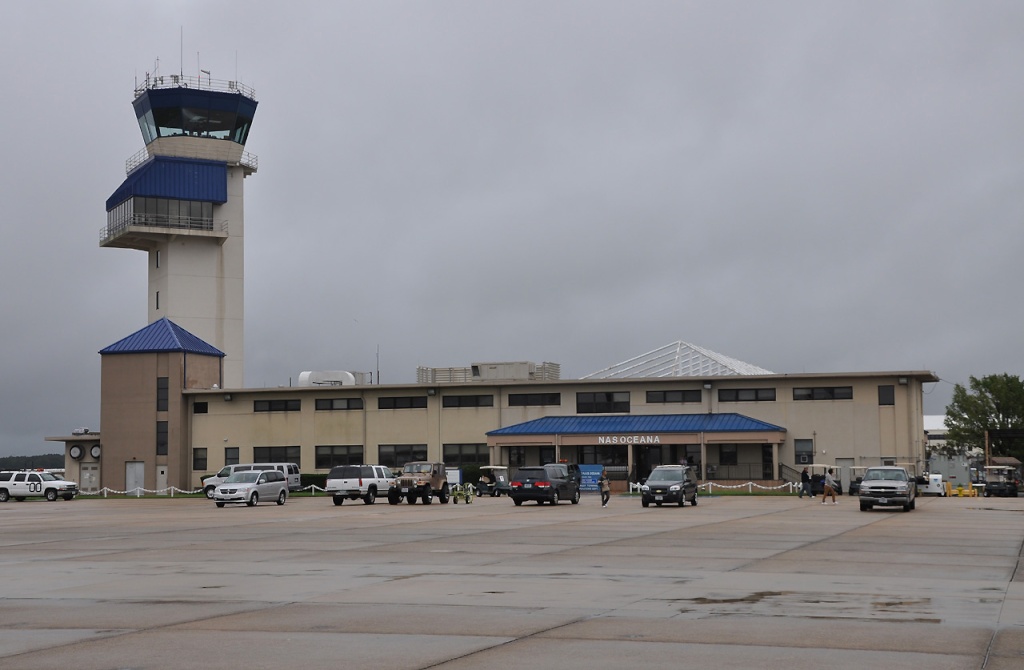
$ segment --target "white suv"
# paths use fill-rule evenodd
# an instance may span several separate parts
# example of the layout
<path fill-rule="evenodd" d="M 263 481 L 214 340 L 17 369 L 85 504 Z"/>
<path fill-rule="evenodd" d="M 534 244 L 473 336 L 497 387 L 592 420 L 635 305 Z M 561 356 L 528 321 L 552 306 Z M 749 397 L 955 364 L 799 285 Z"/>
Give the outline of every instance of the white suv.
<path fill-rule="evenodd" d="M 72 500 L 79 492 L 78 485 L 73 482 L 66 481 L 44 471 L 2 471 L 0 475 L 0 502 L 6 502 L 12 497 L 17 501 L 22 501 L 29 497 L 45 497 L 48 501 L 53 501 L 60 497 L 68 501 Z"/>

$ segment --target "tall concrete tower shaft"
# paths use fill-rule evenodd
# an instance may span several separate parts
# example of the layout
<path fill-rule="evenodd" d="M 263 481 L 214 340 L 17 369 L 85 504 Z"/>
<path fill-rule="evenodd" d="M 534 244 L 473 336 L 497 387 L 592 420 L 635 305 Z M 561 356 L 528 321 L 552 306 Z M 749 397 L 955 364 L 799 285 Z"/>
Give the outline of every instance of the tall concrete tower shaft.
<path fill-rule="evenodd" d="M 224 352 L 223 386 L 236 389 L 244 387 L 244 178 L 257 170 L 257 158 L 243 151 L 257 106 L 252 90 L 237 82 L 200 79 L 178 75 L 148 77 L 136 91 L 133 104 L 146 147 L 126 163 L 127 178 L 106 202 L 107 224 L 100 232 L 100 246 L 136 249 L 148 252 L 148 322 L 166 318 Z"/>

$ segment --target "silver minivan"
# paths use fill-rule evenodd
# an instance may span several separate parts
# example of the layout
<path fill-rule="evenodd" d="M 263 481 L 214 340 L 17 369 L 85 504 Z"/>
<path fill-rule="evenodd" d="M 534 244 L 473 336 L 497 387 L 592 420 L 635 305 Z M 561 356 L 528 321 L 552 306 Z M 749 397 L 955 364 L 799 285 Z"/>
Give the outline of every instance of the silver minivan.
<path fill-rule="evenodd" d="M 246 463 L 226 465 L 214 475 L 207 477 L 203 480 L 203 491 L 208 499 L 213 499 L 216 487 L 227 480 L 231 475 L 237 472 L 256 470 L 277 470 L 285 476 L 289 493 L 301 490 L 301 479 L 298 466 L 293 463 Z"/>
<path fill-rule="evenodd" d="M 277 505 L 284 505 L 287 499 L 288 493 L 285 477 L 281 472 L 272 469 L 263 471 L 257 470 L 240 471 L 233 474 L 215 488 L 213 497 L 217 507 L 223 507 L 228 503 L 243 503 L 249 506 L 255 506 L 262 500 L 275 501 Z"/>

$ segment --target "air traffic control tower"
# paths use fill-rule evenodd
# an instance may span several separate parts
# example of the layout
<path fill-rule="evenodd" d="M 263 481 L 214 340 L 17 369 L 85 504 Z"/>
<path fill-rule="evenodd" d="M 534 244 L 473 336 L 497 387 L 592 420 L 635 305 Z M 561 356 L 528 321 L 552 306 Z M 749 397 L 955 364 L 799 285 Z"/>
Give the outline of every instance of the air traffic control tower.
<path fill-rule="evenodd" d="M 100 246 L 136 249 L 148 252 L 148 323 L 166 318 L 224 352 L 223 387 L 242 388 L 244 368 L 244 178 L 257 170 L 257 158 L 243 151 L 258 104 L 251 89 L 239 83 L 178 75 L 147 76 L 144 84 L 136 89 L 133 105 L 146 147 L 126 162 L 127 178 L 106 201 L 107 224 L 100 232 Z"/>

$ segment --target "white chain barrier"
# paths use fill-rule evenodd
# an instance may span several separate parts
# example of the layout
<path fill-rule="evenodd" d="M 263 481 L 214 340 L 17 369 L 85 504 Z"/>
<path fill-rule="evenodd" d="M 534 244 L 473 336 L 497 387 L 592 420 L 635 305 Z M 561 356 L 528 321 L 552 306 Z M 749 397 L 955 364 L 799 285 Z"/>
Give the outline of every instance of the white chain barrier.
<path fill-rule="evenodd" d="M 785 490 L 788 493 L 793 493 L 799 490 L 800 484 L 789 482 L 775 486 L 766 486 L 753 482 L 749 482 L 744 484 L 728 485 L 711 482 L 706 482 L 698 485 L 697 489 L 710 495 L 715 488 L 720 489 L 732 490 L 745 488 L 749 493 L 753 493 L 755 488 L 760 490 L 771 491 Z M 643 484 L 630 482 L 629 485 L 629 493 L 638 493 L 642 491 Z"/>

